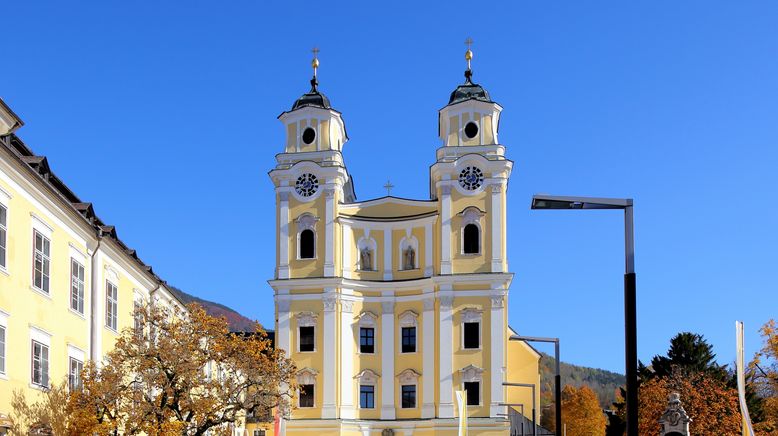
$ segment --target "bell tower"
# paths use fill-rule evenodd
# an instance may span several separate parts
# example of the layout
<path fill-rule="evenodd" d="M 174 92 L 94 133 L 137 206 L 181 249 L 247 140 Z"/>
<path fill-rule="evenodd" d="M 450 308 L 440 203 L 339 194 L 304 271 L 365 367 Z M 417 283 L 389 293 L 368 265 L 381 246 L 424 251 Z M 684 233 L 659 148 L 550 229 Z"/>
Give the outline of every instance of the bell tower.
<path fill-rule="evenodd" d="M 439 135 L 442 145 L 436 152 L 437 162 L 432 165 L 430 183 L 431 197 L 440 201 L 441 219 L 441 247 L 440 274 L 473 273 L 501 273 L 507 271 L 505 239 L 505 192 L 513 163 L 505 158 L 505 147 L 499 143 L 498 134 L 499 121 L 502 107 L 491 99 L 486 89 L 473 81 L 471 39 L 467 39 L 465 82 L 451 92 L 448 104 L 439 110 Z"/>

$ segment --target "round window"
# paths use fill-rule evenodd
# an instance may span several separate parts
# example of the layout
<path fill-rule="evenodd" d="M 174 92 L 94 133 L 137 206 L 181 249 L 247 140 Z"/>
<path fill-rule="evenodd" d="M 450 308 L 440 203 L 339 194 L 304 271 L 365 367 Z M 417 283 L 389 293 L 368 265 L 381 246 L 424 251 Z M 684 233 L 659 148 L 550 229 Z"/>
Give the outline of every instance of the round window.
<path fill-rule="evenodd" d="M 309 144 L 313 143 L 316 137 L 316 133 L 314 129 L 310 127 L 309 127 L 304 130 L 302 137 L 302 139 L 305 144 Z"/>
<path fill-rule="evenodd" d="M 471 139 L 476 137 L 478 134 L 479 129 L 477 124 L 474 122 L 468 122 L 464 128 L 464 132 L 467 138 Z"/>

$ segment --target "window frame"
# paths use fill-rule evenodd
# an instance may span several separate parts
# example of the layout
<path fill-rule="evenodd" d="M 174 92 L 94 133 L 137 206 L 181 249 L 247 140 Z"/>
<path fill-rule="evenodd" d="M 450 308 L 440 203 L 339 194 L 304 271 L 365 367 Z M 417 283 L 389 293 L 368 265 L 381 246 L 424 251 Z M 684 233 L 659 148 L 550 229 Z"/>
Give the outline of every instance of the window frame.
<path fill-rule="evenodd" d="M 308 383 L 304 384 L 300 384 L 298 391 L 298 408 L 316 408 L 315 393 L 316 389 L 315 387 L 315 383 Z M 310 405 L 303 405 L 302 403 L 303 397 L 302 393 L 304 392 L 304 386 L 311 386 L 311 391 L 309 394 L 306 390 L 306 396 L 310 395 Z"/>
<path fill-rule="evenodd" d="M 32 272 L 32 288 L 50 297 L 51 279 L 51 238 L 37 228 L 33 228 Z M 36 283 L 36 277 L 38 274 L 37 264 L 39 255 L 41 260 L 40 263 L 40 287 Z M 38 240 L 39 236 L 41 241 L 41 250 L 38 249 Z"/>
<path fill-rule="evenodd" d="M 69 308 L 78 314 L 83 316 L 85 312 L 85 294 L 86 272 L 85 267 L 73 257 L 71 255 L 70 282 L 70 300 Z M 74 269 L 80 269 L 81 277 L 78 277 L 75 273 Z M 76 308 L 73 307 L 74 299 L 74 292 L 75 290 L 76 304 Z M 76 289 L 78 284 L 80 284 L 80 288 Z"/>
<path fill-rule="evenodd" d="M 313 229 L 307 228 L 301 230 L 298 235 L 298 260 L 316 260 L 316 233 Z M 306 232 L 310 232 L 311 236 L 312 252 L 312 257 L 303 257 L 303 234 Z"/>
<path fill-rule="evenodd" d="M 482 245 L 481 228 L 476 222 L 468 222 L 463 225 L 462 230 L 462 249 L 461 254 L 467 256 L 477 256 L 483 254 L 481 249 Z M 467 234 L 466 234 L 468 227 L 475 228 L 476 246 L 476 252 L 468 252 L 467 249 Z"/>
<path fill-rule="evenodd" d="M 401 384 L 400 395 L 400 405 L 401 409 L 416 409 L 418 406 L 418 391 L 417 384 Z M 405 406 L 405 388 L 413 388 L 413 406 Z"/>
<path fill-rule="evenodd" d="M 7 376 L 7 370 L 6 366 L 7 360 L 7 337 L 8 339 L 7 330 L 7 326 L 4 322 L 4 318 L 3 314 L 0 310 L 0 321 L 3 321 L 0 325 L 0 377 L 4 377 Z"/>
<path fill-rule="evenodd" d="M 375 384 L 359 384 L 359 408 L 369 410 L 375 409 Z M 363 400 L 363 394 L 370 395 L 370 406 L 363 405 L 362 398 Z M 363 392 L 363 389 L 366 389 L 369 388 L 371 392 Z M 367 396 L 365 398 L 367 401 Z"/>
<path fill-rule="evenodd" d="M 49 353 L 50 349 L 49 346 L 35 339 L 31 339 L 31 383 L 34 387 L 43 388 L 49 388 L 50 384 L 50 374 L 49 370 L 50 358 Z M 37 359 L 40 366 L 39 370 L 40 374 L 41 380 L 37 381 L 35 380 L 36 350 L 36 346 L 38 346 L 40 350 L 40 355 Z"/>
<path fill-rule="evenodd" d="M 262 429 L 257 429 L 253 430 L 253 436 L 266 436 L 266 430 Z"/>
<path fill-rule="evenodd" d="M 107 279 L 105 281 L 105 328 L 106 328 L 114 332 L 118 332 L 118 305 L 119 301 L 118 290 L 118 286 L 114 284 L 111 280 Z M 109 293 L 109 288 L 113 288 L 113 292 Z M 109 317 L 110 315 L 110 322 L 109 323 Z M 108 298 L 112 296 L 114 298 Z"/>
<path fill-rule="evenodd" d="M 81 373 L 83 369 L 84 362 L 72 356 L 69 356 L 68 363 L 68 387 L 70 391 L 80 390 L 82 387 Z M 74 375 L 74 363 L 76 366 L 77 370 Z"/>
<path fill-rule="evenodd" d="M 303 353 L 312 353 L 316 352 L 316 325 L 298 325 L 298 352 Z M 304 328 L 308 328 L 312 329 L 311 338 L 311 350 L 303 350 L 303 345 L 302 340 L 303 336 L 302 329 Z"/>
<path fill-rule="evenodd" d="M 464 351 L 475 351 L 483 349 L 483 310 L 473 307 L 467 307 L 461 311 L 460 318 L 460 349 Z M 466 324 L 472 324 L 477 322 L 478 326 L 478 347 L 466 347 Z"/>
<path fill-rule="evenodd" d="M 296 255 L 295 253 L 296 260 L 301 261 L 315 260 L 319 257 L 317 251 L 318 249 L 316 225 L 320 218 L 314 216 L 310 213 L 304 213 L 295 219 L 296 227 Z M 311 230 L 313 237 L 313 257 L 302 257 L 302 233 L 306 230 Z M 307 199 L 311 197 L 304 197 Z"/>
<path fill-rule="evenodd" d="M 371 326 L 359 326 L 359 354 L 376 354 L 375 327 Z M 365 351 L 362 347 L 372 347 L 372 351 Z M 367 341 L 368 339 L 371 343 L 369 344 L 363 344 L 363 337 Z M 365 334 L 366 333 L 370 332 L 370 335 L 363 335 L 363 330 Z"/>
<path fill-rule="evenodd" d="M 482 397 L 483 399 L 482 390 L 483 385 L 482 380 L 473 380 L 469 381 L 462 381 L 462 389 L 465 393 L 466 407 L 481 407 L 483 404 Z M 478 401 L 477 404 L 470 404 L 470 393 L 471 391 L 467 389 L 467 384 L 477 384 L 479 388 L 474 391 L 477 393 L 477 397 Z"/>
<path fill-rule="evenodd" d="M 0 222 L 0 272 L 4 272 L 7 273 L 8 267 L 8 231 L 9 209 L 4 202 L 0 201 L 0 209 L 2 212 L 0 215 L 3 218 Z M 0 189 L 0 196 L 4 192 Z"/>
<path fill-rule="evenodd" d="M 409 354 L 417 352 L 417 343 L 418 335 L 416 326 L 401 326 L 400 342 L 400 346 L 401 354 Z M 409 330 L 413 329 L 413 350 L 407 350 L 407 352 L 405 348 L 406 346 L 405 341 L 406 337 L 405 333 L 406 329 Z"/>

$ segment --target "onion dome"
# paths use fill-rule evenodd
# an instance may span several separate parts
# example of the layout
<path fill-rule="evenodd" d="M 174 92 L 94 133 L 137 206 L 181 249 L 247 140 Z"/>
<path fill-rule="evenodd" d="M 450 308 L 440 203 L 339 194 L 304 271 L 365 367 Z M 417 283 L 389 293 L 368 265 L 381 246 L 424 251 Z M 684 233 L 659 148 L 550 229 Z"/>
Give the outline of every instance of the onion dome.
<path fill-rule="evenodd" d="M 304 107 L 315 107 L 327 109 L 331 109 L 330 101 L 325 95 L 318 91 L 318 82 L 315 76 L 311 80 L 311 90 L 296 100 L 292 107 L 292 111 Z"/>
<path fill-rule="evenodd" d="M 449 105 L 472 99 L 490 103 L 492 102 L 487 91 L 481 86 L 472 82 L 472 76 L 471 61 L 473 57 L 473 53 L 470 48 L 473 40 L 469 38 L 464 42 L 468 45 L 468 49 L 465 54 L 465 58 L 467 62 L 467 69 L 464 74 L 466 79 L 465 83 L 457 87 L 451 94 L 449 102 Z"/>

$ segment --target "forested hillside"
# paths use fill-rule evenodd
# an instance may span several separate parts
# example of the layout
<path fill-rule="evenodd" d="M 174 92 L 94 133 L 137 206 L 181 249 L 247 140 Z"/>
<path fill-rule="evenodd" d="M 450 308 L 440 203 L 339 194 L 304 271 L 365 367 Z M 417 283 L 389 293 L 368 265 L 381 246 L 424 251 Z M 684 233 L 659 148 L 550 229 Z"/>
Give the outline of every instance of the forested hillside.
<path fill-rule="evenodd" d="M 620 374 L 600 369 L 584 367 L 561 362 L 560 370 L 563 386 L 568 384 L 578 387 L 585 385 L 592 389 L 597 394 L 601 407 L 610 409 L 616 397 L 616 390 L 625 383 L 625 377 Z M 543 406 L 553 401 L 555 365 L 555 358 L 543 353 L 540 363 L 541 369 L 541 401 Z"/>

